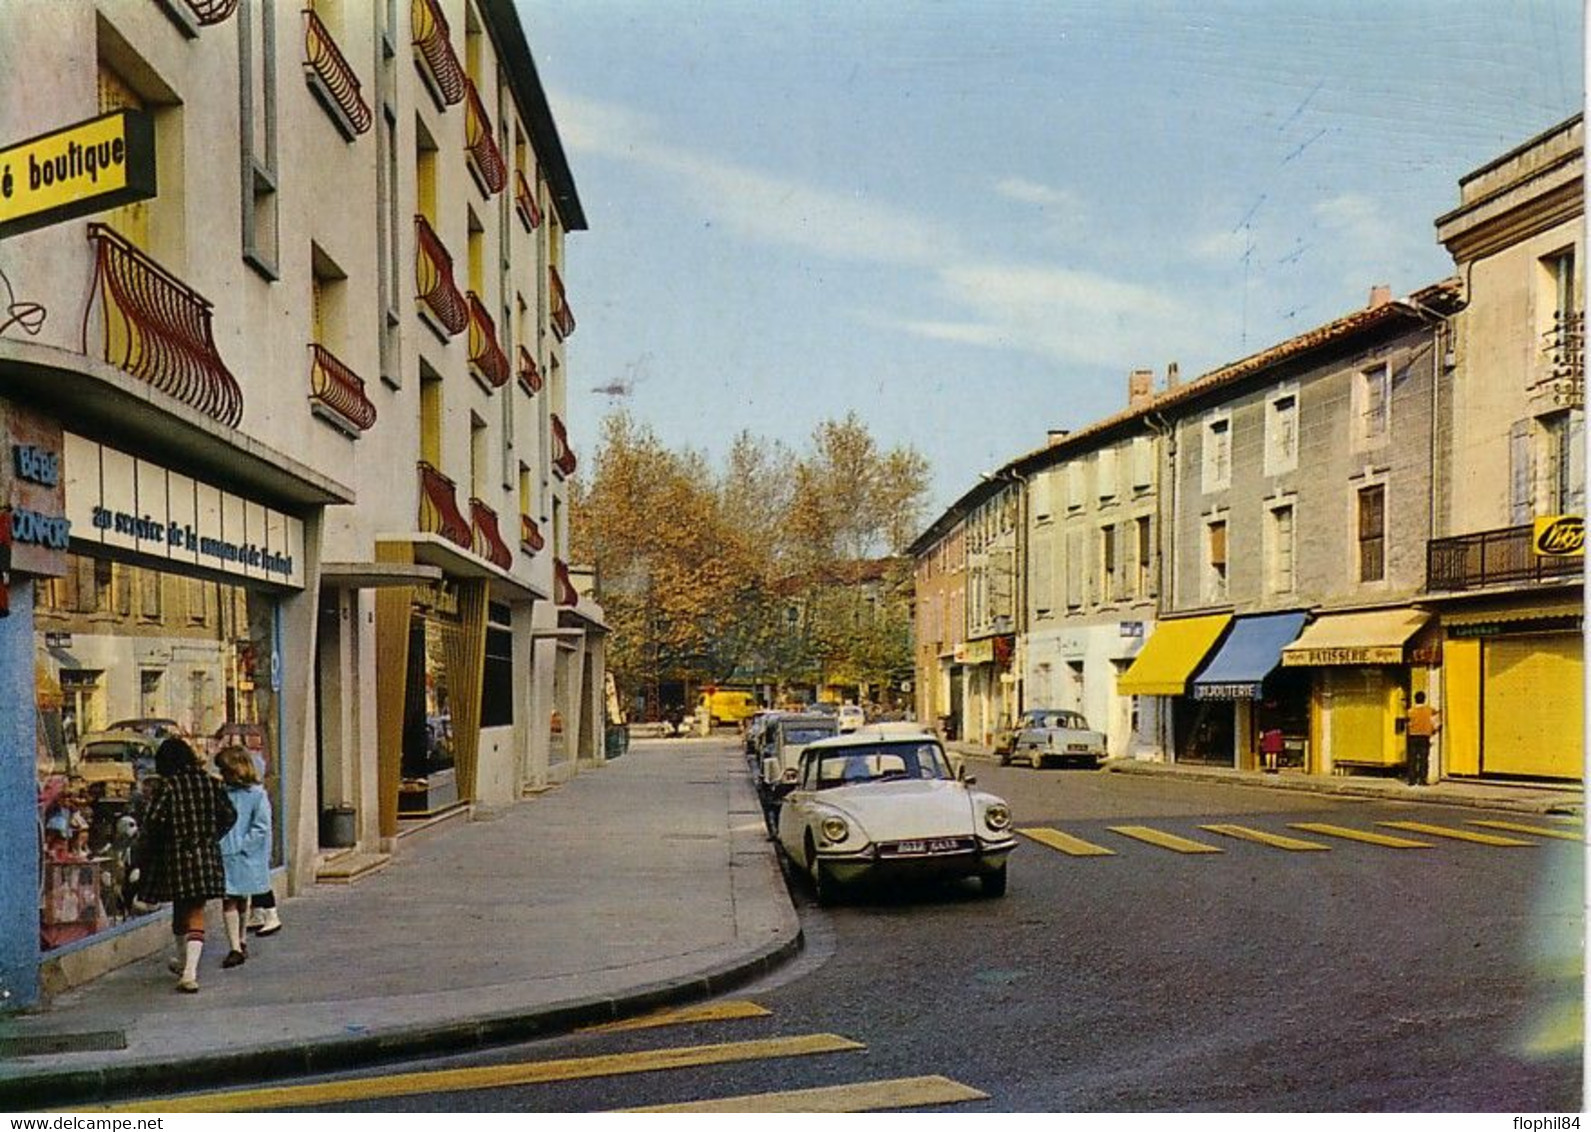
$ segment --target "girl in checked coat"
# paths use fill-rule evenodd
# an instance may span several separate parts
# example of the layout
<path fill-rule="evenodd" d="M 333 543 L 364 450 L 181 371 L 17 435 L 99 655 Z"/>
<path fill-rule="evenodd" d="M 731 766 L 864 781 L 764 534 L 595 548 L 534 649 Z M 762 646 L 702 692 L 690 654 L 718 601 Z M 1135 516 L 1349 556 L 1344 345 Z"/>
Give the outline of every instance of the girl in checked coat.
<path fill-rule="evenodd" d="M 162 782 L 145 815 L 143 829 L 146 863 L 141 893 L 146 904 L 172 902 L 176 953 L 168 966 L 179 975 L 177 990 L 188 993 L 198 992 L 197 974 L 204 941 L 204 907 L 207 900 L 224 896 L 223 874 L 219 841 L 233 826 L 236 813 L 223 785 L 206 773 L 192 747 L 182 738 L 170 737 L 156 751 L 156 771 Z"/>
<path fill-rule="evenodd" d="M 233 825 L 220 844 L 225 884 L 223 918 L 230 949 L 222 964 L 223 969 L 241 965 L 247 959 L 247 946 L 243 941 L 244 919 L 251 894 L 270 891 L 269 859 L 272 836 L 272 814 L 268 796 L 260 783 L 254 762 L 246 749 L 236 746 L 223 749 L 215 758 L 236 815 Z"/>

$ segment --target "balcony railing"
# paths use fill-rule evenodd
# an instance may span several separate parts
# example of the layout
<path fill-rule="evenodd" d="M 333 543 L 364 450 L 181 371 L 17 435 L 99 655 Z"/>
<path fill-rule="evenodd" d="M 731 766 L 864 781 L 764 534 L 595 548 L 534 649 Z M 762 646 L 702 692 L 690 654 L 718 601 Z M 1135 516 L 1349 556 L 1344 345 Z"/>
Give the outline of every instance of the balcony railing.
<path fill-rule="evenodd" d="M 444 108 L 456 104 L 465 97 L 466 75 L 451 44 L 449 26 L 436 0 L 411 0 L 411 18 L 416 66 L 439 105 Z"/>
<path fill-rule="evenodd" d="M 508 382 L 511 376 L 511 367 L 506 354 L 498 343 L 494 322 L 476 293 L 472 291 L 467 296 L 469 312 L 469 362 L 476 372 L 493 388 L 500 388 Z"/>
<path fill-rule="evenodd" d="M 362 96 L 361 85 L 355 73 L 321 19 L 312 7 L 306 7 L 303 13 L 305 20 L 305 73 L 311 90 L 322 103 L 339 131 L 349 140 L 369 130 L 373 120 L 371 108 Z"/>
<path fill-rule="evenodd" d="M 1567 408 L 1584 408 L 1584 310 L 1556 311 L 1551 327 L 1542 334 L 1541 362 L 1537 372 L 1540 384 L 1549 388 L 1555 405 Z"/>
<path fill-rule="evenodd" d="M 556 606 L 569 607 L 577 606 L 579 600 L 579 595 L 573 584 L 567 564 L 560 559 L 554 558 L 554 598 Z"/>
<path fill-rule="evenodd" d="M 192 11 L 197 22 L 202 26 L 211 26 L 224 22 L 234 14 L 238 6 L 238 0 L 185 0 L 187 7 Z"/>
<path fill-rule="evenodd" d="M 422 532 L 436 534 L 467 550 L 471 549 L 473 541 L 472 528 L 458 508 L 454 482 L 429 463 L 422 461 L 418 465 L 421 487 L 419 518 L 419 528 Z"/>
<path fill-rule="evenodd" d="M 474 536 L 472 546 L 473 552 L 505 570 L 511 569 L 513 562 L 512 554 L 500 535 L 496 512 L 480 499 L 473 497 L 469 500 Z"/>
<path fill-rule="evenodd" d="M 521 547 L 529 554 L 536 554 L 545 548 L 545 540 L 539 529 L 539 525 L 529 515 L 520 514 Z"/>
<path fill-rule="evenodd" d="M 311 402 L 313 411 L 350 436 L 356 436 L 372 427 L 377 418 L 376 408 L 366 395 L 364 381 L 322 345 L 311 343 L 309 347 L 311 362 Z"/>
<path fill-rule="evenodd" d="M 541 390 L 544 384 L 539 368 L 534 358 L 524 346 L 519 346 L 518 351 L 518 358 L 517 377 L 521 386 L 528 393 L 533 395 Z"/>
<path fill-rule="evenodd" d="M 96 295 L 100 302 L 104 332 L 100 355 L 111 364 L 225 425 L 235 428 L 241 420 L 244 400 L 238 384 L 219 355 L 212 334 L 212 304 L 107 225 L 90 222 L 87 235 L 96 248 L 94 287 L 84 317 L 84 354 L 89 354 L 90 317 Z"/>
<path fill-rule="evenodd" d="M 516 211 L 528 231 L 533 231 L 542 223 L 542 215 L 533 190 L 522 170 L 516 170 L 515 203 Z"/>
<path fill-rule="evenodd" d="M 569 445 L 566 429 L 560 417 L 556 414 L 551 414 L 550 417 L 553 445 L 552 467 L 561 478 L 566 478 L 575 472 L 577 465 L 576 457 Z"/>
<path fill-rule="evenodd" d="M 419 299 L 449 337 L 464 330 L 469 320 L 469 310 L 464 297 L 454 283 L 451 257 L 424 216 L 416 215 L 417 246 L 416 261 L 416 279 Z"/>
<path fill-rule="evenodd" d="M 556 269 L 549 266 L 549 276 L 551 296 L 551 310 L 550 315 L 553 332 L 561 342 L 571 336 L 575 329 L 575 319 L 569 306 L 563 283 Z"/>
<path fill-rule="evenodd" d="M 490 197 L 501 191 L 507 183 L 507 167 L 500 149 L 493 135 L 492 124 L 473 81 L 466 78 L 466 148 L 471 167 L 486 194 Z"/>
<path fill-rule="evenodd" d="M 1511 584 L 1571 580 L 1583 574 L 1583 558 L 1540 556 L 1534 552 L 1534 525 L 1522 525 L 1429 541 L 1428 546 L 1427 589 L 1432 592 L 1452 592 Z"/>

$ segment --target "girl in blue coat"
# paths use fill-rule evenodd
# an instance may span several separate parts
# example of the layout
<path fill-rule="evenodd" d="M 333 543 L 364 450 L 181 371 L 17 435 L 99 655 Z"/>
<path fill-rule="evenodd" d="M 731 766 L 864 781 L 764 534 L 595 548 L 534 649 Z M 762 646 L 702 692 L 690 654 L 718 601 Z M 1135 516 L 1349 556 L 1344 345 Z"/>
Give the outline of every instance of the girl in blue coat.
<path fill-rule="evenodd" d="M 246 960 L 247 952 L 243 939 L 243 918 L 251 894 L 266 891 L 270 888 L 269 863 L 272 835 L 272 815 L 268 796 L 261 785 L 252 759 L 245 748 L 229 746 L 215 757 L 237 816 L 231 830 L 219 843 L 225 877 L 225 897 L 223 901 L 223 917 L 230 949 L 222 964 L 225 969 L 239 966 Z"/>

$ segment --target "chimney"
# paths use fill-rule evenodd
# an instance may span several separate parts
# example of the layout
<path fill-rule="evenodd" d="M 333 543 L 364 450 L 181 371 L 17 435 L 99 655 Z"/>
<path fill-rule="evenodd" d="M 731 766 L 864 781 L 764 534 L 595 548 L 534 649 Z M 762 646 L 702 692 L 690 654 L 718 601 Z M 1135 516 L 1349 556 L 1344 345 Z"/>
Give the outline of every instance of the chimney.
<path fill-rule="evenodd" d="M 1060 442 L 1069 434 L 1069 430 L 1063 429 L 1052 429 L 1047 431 L 1047 447 L 1052 447 Z"/>
<path fill-rule="evenodd" d="M 1377 284 L 1371 287 L 1368 305 L 1368 309 L 1375 309 L 1392 302 L 1392 294 L 1390 284 Z"/>
<path fill-rule="evenodd" d="M 1135 409 L 1149 402 L 1154 397 L 1154 372 L 1148 369 L 1135 369 L 1129 373 L 1128 394 L 1128 408 Z"/>
<path fill-rule="evenodd" d="M 1180 377 L 1179 362 L 1172 361 L 1167 364 L 1166 377 L 1166 390 L 1175 389 L 1180 383 Z"/>

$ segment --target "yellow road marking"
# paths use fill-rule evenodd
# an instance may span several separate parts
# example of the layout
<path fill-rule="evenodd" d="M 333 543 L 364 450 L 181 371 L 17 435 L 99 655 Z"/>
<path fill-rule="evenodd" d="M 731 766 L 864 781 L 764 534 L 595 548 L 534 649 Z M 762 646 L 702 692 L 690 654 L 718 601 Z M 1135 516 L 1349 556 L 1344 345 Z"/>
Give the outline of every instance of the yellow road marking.
<path fill-rule="evenodd" d="M 580 1028 L 579 1033 L 611 1033 L 674 1025 L 722 1021 L 769 1016 L 773 1012 L 758 1004 L 745 1000 L 730 1000 L 725 1002 L 656 1011 L 632 1018 Z"/>
<path fill-rule="evenodd" d="M 1330 851 L 1330 846 L 1318 843 L 1236 825 L 1224 824 L 1210 824 L 1199 827 L 1209 831 L 1243 840 L 1255 842 L 1291 851 Z"/>
<path fill-rule="evenodd" d="M 1435 836 L 1500 847 L 1525 847 L 1534 846 L 1533 842 L 1412 821 L 1388 821 L 1376 823 L 1385 826 Z"/>
<path fill-rule="evenodd" d="M 1471 820 L 1469 824 L 1545 837 L 1574 841 L 1583 841 L 1585 836 L 1581 833 L 1507 821 L 1487 820 Z"/>
<path fill-rule="evenodd" d="M 1290 828 L 1392 848 L 1427 848 L 1432 847 L 1429 843 L 1324 823 L 1310 822 L 1290 823 Z"/>
<path fill-rule="evenodd" d="M 1108 826 L 1113 832 L 1177 852 L 1186 854 L 1223 853 L 1220 848 L 1143 826 Z"/>
<path fill-rule="evenodd" d="M 641 1051 L 632 1053 L 410 1073 L 298 1085 L 171 1097 L 84 1111 L 129 1112 L 218 1112 L 303 1107 L 422 1094 L 488 1089 L 765 1059 L 863 1050 L 865 1045 L 834 1034 L 816 1034 L 793 1037 Z"/>
<path fill-rule="evenodd" d="M 942 1076 L 924 1076 L 837 1086 L 777 1092 L 623 1110 L 633 1112 L 782 1113 L 850 1113 L 958 1103 L 987 1099 L 988 1094 Z"/>
<path fill-rule="evenodd" d="M 1072 856 L 1092 856 L 1115 855 L 1113 850 L 1083 840 L 1050 827 L 1019 828 L 1018 832 L 1039 843 Z"/>

